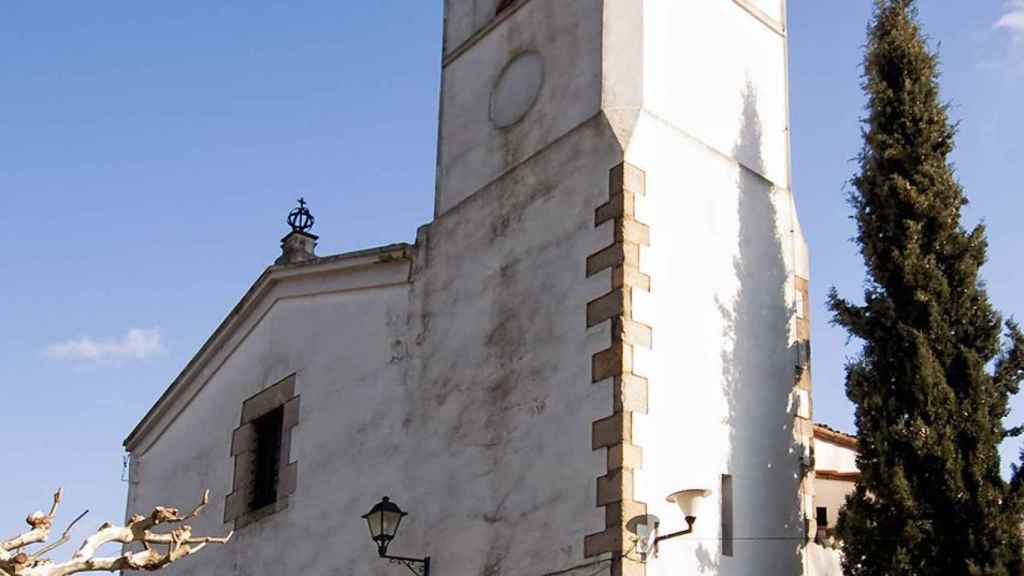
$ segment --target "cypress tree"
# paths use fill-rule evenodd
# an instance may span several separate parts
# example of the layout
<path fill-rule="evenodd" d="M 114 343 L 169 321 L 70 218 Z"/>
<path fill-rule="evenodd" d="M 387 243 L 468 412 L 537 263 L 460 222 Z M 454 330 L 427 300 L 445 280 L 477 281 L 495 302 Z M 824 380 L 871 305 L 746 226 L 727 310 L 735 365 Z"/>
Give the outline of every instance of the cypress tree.
<path fill-rule="evenodd" d="M 961 209 L 968 203 L 948 158 L 954 146 L 955 129 L 939 96 L 937 57 L 926 46 L 914 0 L 876 0 L 864 58 L 863 87 L 869 99 L 862 129 L 864 143 L 850 198 L 857 227 L 857 241 L 868 272 L 863 306 L 841 299 L 833 288 L 829 303 L 836 323 L 863 342 L 862 352 L 847 365 L 846 393 L 855 406 L 861 478 L 840 516 L 837 529 L 844 550 L 844 571 L 848 576 L 1021 575 L 1020 477 L 1010 484 L 1001 477 L 998 444 L 1021 430 L 1004 428 L 1009 401 L 1024 374 L 1024 337 L 1014 322 L 1004 323 L 992 306 L 978 274 L 988 249 L 982 225 L 967 231 L 961 223 Z"/>

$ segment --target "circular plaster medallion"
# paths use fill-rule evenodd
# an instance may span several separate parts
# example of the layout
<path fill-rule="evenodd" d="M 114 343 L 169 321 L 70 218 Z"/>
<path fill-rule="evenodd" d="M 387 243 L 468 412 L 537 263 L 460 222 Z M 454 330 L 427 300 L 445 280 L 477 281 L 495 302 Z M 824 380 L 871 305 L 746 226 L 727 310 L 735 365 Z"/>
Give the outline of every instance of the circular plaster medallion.
<path fill-rule="evenodd" d="M 537 100 L 544 81 L 544 64 L 541 55 L 533 50 L 518 55 L 505 66 L 492 90 L 490 104 L 490 119 L 497 128 L 505 128 L 513 125 L 522 120 L 535 104 Z"/>

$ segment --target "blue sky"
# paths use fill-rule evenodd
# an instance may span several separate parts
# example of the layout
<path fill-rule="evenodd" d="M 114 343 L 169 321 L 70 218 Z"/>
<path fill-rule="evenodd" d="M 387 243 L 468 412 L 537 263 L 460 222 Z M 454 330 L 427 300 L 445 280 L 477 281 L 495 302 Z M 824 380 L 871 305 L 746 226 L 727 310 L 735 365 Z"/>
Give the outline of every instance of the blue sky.
<path fill-rule="evenodd" d="M 0 302 L 0 382 L 4 395 L 0 434 L 8 470 L 0 482 L 0 533 L 14 532 L 27 511 L 44 507 L 56 485 L 67 488 L 65 518 L 90 507 L 88 526 L 122 518 L 125 486 L 121 481 L 121 441 L 276 253 L 286 212 L 304 195 L 318 218 L 322 255 L 397 241 L 412 241 L 417 227 L 431 219 L 435 156 L 441 0 L 389 0 L 342 2 L 327 0 L 142 3 L 113 0 L 101 3 L 6 2 L 0 12 Z M 815 418 L 851 431 L 852 413 L 843 393 L 843 358 L 856 353 L 841 330 L 830 326 L 822 301 L 830 285 L 855 298 L 861 291 L 863 275 L 843 194 L 860 144 L 858 121 L 863 101 L 857 75 L 870 1 L 790 0 L 793 186 L 812 252 Z M 983 219 L 989 226 L 990 263 L 983 272 L 997 307 L 1024 320 L 1024 304 L 1015 296 L 1024 284 L 1017 247 L 1024 245 L 1019 167 L 1024 129 L 1024 6 L 1023 2 L 923 0 L 921 13 L 935 46 L 941 44 L 944 95 L 953 103 L 952 116 L 961 122 L 956 163 L 972 203 L 965 213 L 969 224 Z"/>

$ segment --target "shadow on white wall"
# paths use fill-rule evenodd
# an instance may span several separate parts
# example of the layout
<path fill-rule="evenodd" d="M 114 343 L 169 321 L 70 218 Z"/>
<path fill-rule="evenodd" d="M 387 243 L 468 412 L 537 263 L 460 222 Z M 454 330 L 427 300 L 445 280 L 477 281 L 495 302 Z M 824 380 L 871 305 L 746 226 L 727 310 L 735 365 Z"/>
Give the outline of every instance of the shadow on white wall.
<path fill-rule="evenodd" d="M 756 575 L 773 574 L 802 575 L 801 549 L 804 544 L 804 524 L 799 491 L 802 476 L 804 449 L 793 432 L 798 407 L 792 401 L 797 374 L 795 345 L 790 343 L 790 323 L 795 310 L 788 302 L 786 287 L 789 277 L 785 263 L 776 202 L 781 201 L 770 182 L 759 175 L 765 172 L 761 153 L 762 127 L 757 110 L 757 93 L 749 82 L 743 95 L 742 125 L 734 150 L 735 158 L 753 159 L 754 165 L 740 168 L 738 178 L 739 251 L 733 265 L 739 285 L 734 301 L 718 303 L 724 322 L 727 347 L 722 350 L 724 395 L 727 401 L 731 451 L 727 463 L 727 473 L 733 476 L 733 556 L 719 556 L 703 545 L 698 554 L 701 573 Z"/>

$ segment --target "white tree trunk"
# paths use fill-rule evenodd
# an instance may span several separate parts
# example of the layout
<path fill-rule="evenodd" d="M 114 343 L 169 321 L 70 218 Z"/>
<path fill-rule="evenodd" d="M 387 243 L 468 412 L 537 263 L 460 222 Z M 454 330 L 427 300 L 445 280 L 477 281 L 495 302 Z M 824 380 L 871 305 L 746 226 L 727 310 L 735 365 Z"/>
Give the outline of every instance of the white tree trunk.
<path fill-rule="evenodd" d="M 184 523 L 197 516 L 209 502 L 209 491 L 205 493 L 199 505 L 188 515 L 181 516 L 176 508 L 157 507 L 147 516 L 133 516 L 126 526 L 116 526 L 108 523 L 103 525 L 92 535 L 87 538 L 70 560 L 56 564 L 44 557 L 51 551 L 68 541 L 71 528 L 84 514 L 73 521 L 59 540 L 32 553 L 27 551 L 28 547 L 45 543 L 49 538 L 63 492 L 59 490 L 54 496 L 49 514 L 38 512 L 29 515 L 26 521 L 30 527 L 29 531 L 9 540 L 0 540 L 0 576 L 64 576 L 85 572 L 154 571 L 197 552 L 210 544 L 225 544 L 231 539 L 231 533 L 223 537 L 193 537 L 190 526 Z M 95 557 L 100 548 L 109 543 L 122 544 L 127 552 L 119 557 Z M 178 525 L 166 534 L 151 531 L 161 524 Z M 142 550 L 132 551 L 132 545 L 141 545 Z"/>

